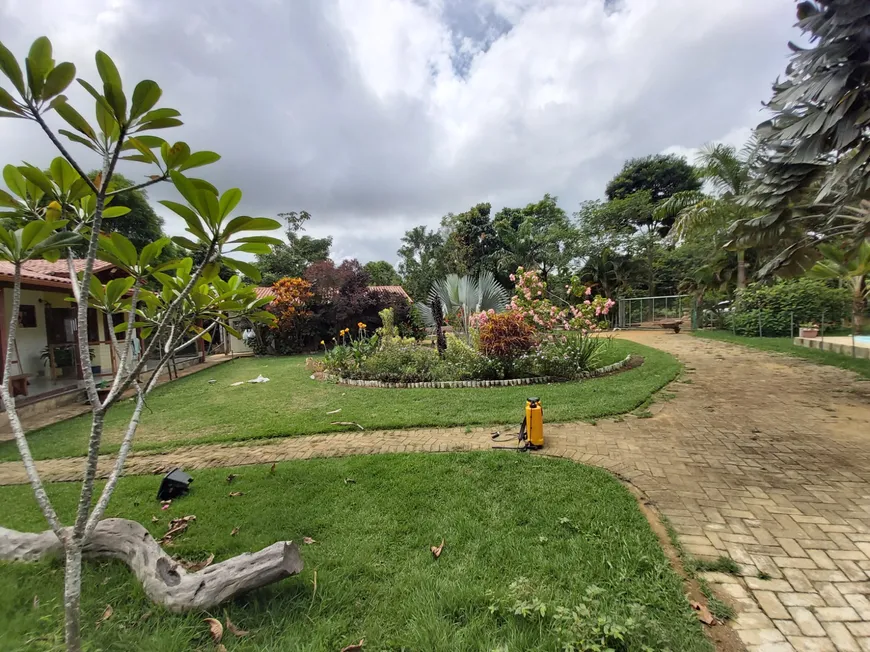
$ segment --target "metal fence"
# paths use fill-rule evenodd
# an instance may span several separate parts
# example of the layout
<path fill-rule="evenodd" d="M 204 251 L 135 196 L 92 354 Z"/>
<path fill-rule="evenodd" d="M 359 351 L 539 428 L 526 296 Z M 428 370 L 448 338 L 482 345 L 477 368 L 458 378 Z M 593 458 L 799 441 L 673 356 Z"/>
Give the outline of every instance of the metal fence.
<path fill-rule="evenodd" d="M 660 328 L 664 322 L 682 321 L 681 328 L 693 328 L 695 321 L 694 298 L 689 295 L 670 295 L 664 296 L 619 298 L 616 314 L 615 327 L 626 329 Z"/>

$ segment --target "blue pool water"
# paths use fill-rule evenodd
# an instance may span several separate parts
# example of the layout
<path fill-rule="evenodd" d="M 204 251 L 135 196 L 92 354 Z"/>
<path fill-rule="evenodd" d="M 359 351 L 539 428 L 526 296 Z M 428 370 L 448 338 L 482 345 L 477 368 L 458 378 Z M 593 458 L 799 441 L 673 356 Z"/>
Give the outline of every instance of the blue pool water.
<path fill-rule="evenodd" d="M 860 336 L 855 336 L 855 341 L 858 342 L 866 343 L 870 343 L 870 336 L 864 335 Z"/>

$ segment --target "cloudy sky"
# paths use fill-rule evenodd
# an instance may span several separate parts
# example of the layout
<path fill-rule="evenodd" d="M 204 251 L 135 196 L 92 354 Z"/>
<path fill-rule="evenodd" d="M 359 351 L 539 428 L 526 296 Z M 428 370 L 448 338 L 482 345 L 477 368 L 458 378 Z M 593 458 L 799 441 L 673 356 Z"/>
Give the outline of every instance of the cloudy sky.
<path fill-rule="evenodd" d="M 769 97 L 771 81 L 785 70 L 788 39 L 795 39 L 793 0 L 223 0 L 0 0 L 0 40 L 22 58 L 34 38 L 45 33 L 54 43 L 56 60 L 73 60 L 83 78 L 97 80 L 92 53 L 102 48 L 116 60 L 129 91 L 142 77 L 156 80 L 164 90 L 162 105 L 181 110 L 185 126 L 156 134 L 222 153 L 222 161 L 202 171 L 220 189 L 237 186 L 243 189 L 245 214 L 269 216 L 304 208 L 315 216 L 307 232 L 335 237 L 334 258 L 395 259 L 402 233 L 416 224 L 436 225 L 442 215 L 487 200 L 495 207 L 529 204 L 547 192 L 557 195 L 563 208 L 573 213 L 581 201 L 601 197 L 605 184 L 627 158 L 659 152 L 688 153 L 709 140 L 741 144 L 762 117 L 761 102 Z M 33 123 L 0 119 L 2 163 L 24 160 L 43 165 L 55 155 Z M 87 116 L 92 115 L 92 100 L 70 92 L 71 101 Z M 138 180 L 147 174 L 145 166 L 132 164 L 121 171 Z M 159 206 L 171 233 L 181 233 L 182 226 Z M 171 197 L 171 187 L 150 192 L 152 199 Z M 72 146 L 86 160 L 84 147 Z"/>

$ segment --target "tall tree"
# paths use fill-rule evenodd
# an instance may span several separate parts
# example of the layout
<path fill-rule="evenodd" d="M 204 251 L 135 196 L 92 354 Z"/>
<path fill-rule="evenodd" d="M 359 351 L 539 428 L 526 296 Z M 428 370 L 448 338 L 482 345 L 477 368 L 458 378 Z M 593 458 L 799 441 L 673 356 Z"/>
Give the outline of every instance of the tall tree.
<path fill-rule="evenodd" d="M 666 200 L 678 192 L 701 190 L 701 183 L 694 168 L 681 156 L 659 154 L 640 158 L 630 159 L 624 165 L 623 169 L 606 185 L 606 195 L 609 200 L 625 199 L 639 192 L 647 192 L 650 202 L 654 205 Z M 669 219 L 656 227 L 662 236 L 666 235 L 673 221 Z"/>
<path fill-rule="evenodd" d="M 558 206 L 556 197 L 546 194 L 541 201 L 528 205 L 522 209 L 505 208 L 496 215 L 493 224 L 498 237 L 497 243 L 499 248 L 494 254 L 499 270 L 504 273 L 512 273 L 521 265 L 527 270 L 538 269 L 544 282 L 554 269 L 565 270 L 576 252 L 577 233 L 563 209 Z"/>
<path fill-rule="evenodd" d="M 401 260 L 399 264 L 399 273 L 403 280 L 403 287 L 416 302 L 425 300 L 434 282 L 446 274 L 445 266 L 443 261 L 444 251 L 444 241 L 441 234 L 436 231 L 429 231 L 426 226 L 421 225 L 413 228 L 406 232 L 402 239 L 402 245 L 398 251 Z"/>
<path fill-rule="evenodd" d="M 380 286 L 401 285 L 402 280 L 391 263 L 382 260 L 380 261 L 370 261 L 363 266 L 364 270 L 369 274 L 371 285 Z"/>
<path fill-rule="evenodd" d="M 679 192 L 658 206 L 655 213 L 660 219 L 675 218 L 671 233 L 678 242 L 690 237 L 712 239 L 722 245 L 731 238 L 728 232 L 732 225 L 752 217 L 755 211 L 741 200 L 748 190 L 751 180 L 751 165 L 756 148 L 751 141 L 749 146 L 740 153 L 734 147 L 722 144 L 713 144 L 703 147 L 697 157 L 699 176 L 710 184 L 713 194 L 707 195 L 699 191 Z M 737 288 L 746 287 L 746 243 L 739 239 L 731 246 L 737 253 Z"/>
<path fill-rule="evenodd" d="M 798 2 L 797 25 L 814 45 L 808 49 L 789 44 L 793 53 L 784 78 L 773 86 L 773 97 L 767 106 L 774 116 L 756 129 L 763 155 L 752 196 L 761 214 L 744 222 L 752 237 L 784 243 L 761 272 L 768 272 L 787 266 L 794 270 L 805 268 L 818 256 L 816 246 L 820 240 L 847 238 L 856 248 L 870 233 L 870 67 L 867 62 L 870 49 L 870 12 L 866 2 L 859 0 L 819 0 Z"/>
<path fill-rule="evenodd" d="M 270 253 L 257 255 L 257 266 L 260 270 L 262 275 L 261 285 L 271 285 L 281 278 L 288 277 L 301 277 L 305 270 L 313 263 L 323 261 L 328 259 L 333 240 L 331 236 L 316 238 L 306 235 L 299 235 L 304 229 L 304 223 L 311 219 L 311 215 L 306 211 L 279 213 L 279 217 L 284 218 L 287 224 L 286 235 L 289 243 L 275 246 Z"/>
<path fill-rule="evenodd" d="M 481 203 L 460 214 L 449 214 L 442 219 L 442 227 L 447 245 L 445 252 L 447 263 L 454 274 L 476 276 L 493 266 L 492 256 L 499 248 L 496 232 L 491 219 L 491 204 Z"/>

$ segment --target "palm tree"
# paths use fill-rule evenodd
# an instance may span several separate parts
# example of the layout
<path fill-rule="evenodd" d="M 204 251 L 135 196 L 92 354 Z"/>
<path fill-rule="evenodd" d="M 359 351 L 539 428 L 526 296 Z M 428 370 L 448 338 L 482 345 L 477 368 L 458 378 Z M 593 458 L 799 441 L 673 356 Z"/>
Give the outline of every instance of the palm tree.
<path fill-rule="evenodd" d="M 754 210 L 740 202 L 739 198 L 747 192 L 751 179 L 750 169 L 758 148 L 753 138 L 739 154 L 733 146 L 721 144 L 711 144 L 703 147 L 696 160 L 699 167 L 699 175 L 713 186 L 714 194 L 708 195 L 698 191 L 679 192 L 661 204 L 656 211 L 658 218 L 676 217 L 671 236 L 678 241 L 693 236 L 722 238 L 733 223 L 752 217 Z M 737 286 L 742 289 L 746 284 L 745 244 L 729 245 L 736 249 L 737 259 Z"/>
<path fill-rule="evenodd" d="M 452 274 L 437 282 L 430 288 L 429 303 L 436 302 L 440 304 L 444 315 L 458 319 L 467 341 L 470 340 L 470 319 L 473 314 L 491 309 L 497 312 L 503 311 L 509 300 L 508 292 L 500 285 L 489 271 L 484 271 L 477 278 Z M 417 308 L 428 327 L 436 327 L 435 317 L 430 307 L 418 302 Z"/>
<path fill-rule="evenodd" d="M 807 271 L 807 277 L 822 279 L 836 279 L 849 286 L 852 291 L 852 318 L 853 332 L 857 334 L 861 332 L 862 316 L 864 311 L 866 298 L 870 295 L 870 286 L 866 283 L 870 274 L 870 240 L 864 240 L 855 250 L 844 249 L 832 244 L 819 244 L 818 249 L 824 258 Z"/>
<path fill-rule="evenodd" d="M 634 262 L 630 257 L 616 252 L 610 247 L 604 247 L 598 252 L 587 257 L 579 273 L 580 280 L 584 282 L 597 283 L 606 297 L 611 298 L 627 283 L 627 277 L 633 270 Z"/>

